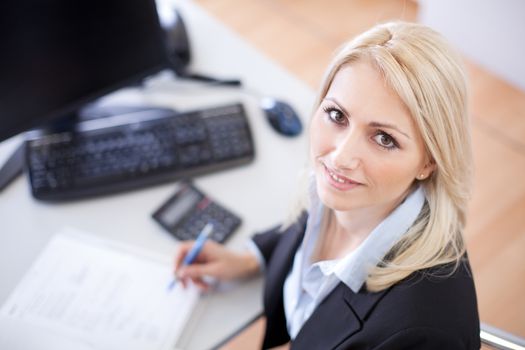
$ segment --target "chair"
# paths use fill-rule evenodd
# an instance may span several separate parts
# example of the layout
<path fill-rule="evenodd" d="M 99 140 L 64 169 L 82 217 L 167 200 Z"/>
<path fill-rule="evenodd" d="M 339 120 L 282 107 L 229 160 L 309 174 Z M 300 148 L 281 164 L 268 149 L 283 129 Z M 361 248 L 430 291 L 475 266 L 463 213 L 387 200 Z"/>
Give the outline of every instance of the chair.
<path fill-rule="evenodd" d="M 525 339 L 519 337 L 492 326 L 482 323 L 480 325 L 480 334 L 482 346 L 482 349 L 512 350 L 525 350 Z"/>

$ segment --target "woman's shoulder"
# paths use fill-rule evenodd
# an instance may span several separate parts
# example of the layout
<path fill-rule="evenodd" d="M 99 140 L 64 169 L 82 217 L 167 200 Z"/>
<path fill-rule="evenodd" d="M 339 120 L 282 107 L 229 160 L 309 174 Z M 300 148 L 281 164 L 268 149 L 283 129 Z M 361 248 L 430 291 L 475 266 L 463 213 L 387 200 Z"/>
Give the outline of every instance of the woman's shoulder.
<path fill-rule="evenodd" d="M 465 306 L 470 305 L 475 306 L 476 302 L 476 295 L 472 270 L 466 256 L 457 263 L 444 264 L 417 271 L 412 274 L 392 287 L 389 293 L 389 297 L 411 304 L 425 303 L 430 307 L 441 308 L 445 306 L 461 305 Z"/>
<path fill-rule="evenodd" d="M 438 290 L 442 293 L 456 295 L 456 289 L 460 288 L 475 294 L 474 285 L 474 281 L 471 267 L 467 256 L 465 255 L 457 262 L 439 265 L 425 269 L 419 270 L 413 273 L 409 276 L 395 285 L 393 289 L 401 292 L 428 293 L 432 295 Z"/>
<path fill-rule="evenodd" d="M 461 348 L 470 349 L 479 348 L 479 319 L 476 296 L 471 268 L 466 257 L 456 266 L 454 264 L 442 265 L 418 271 L 383 292 L 379 292 L 380 298 L 364 321 L 363 337 L 380 334 L 385 336 L 377 338 L 377 342 L 397 334 L 416 334 L 427 337 L 431 334 L 441 334 L 459 344 L 465 344 Z"/>
<path fill-rule="evenodd" d="M 479 319 L 476 295 L 472 273 L 467 256 L 457 264 L 442 265 L 418 271 L 390 288 L 378 304 L 371 317 L 386 323 L 395 322 L 398 329 L 426 328 L 454 334 L 460 339 L 467 337 L 472 339 L 479 338 Z"/>

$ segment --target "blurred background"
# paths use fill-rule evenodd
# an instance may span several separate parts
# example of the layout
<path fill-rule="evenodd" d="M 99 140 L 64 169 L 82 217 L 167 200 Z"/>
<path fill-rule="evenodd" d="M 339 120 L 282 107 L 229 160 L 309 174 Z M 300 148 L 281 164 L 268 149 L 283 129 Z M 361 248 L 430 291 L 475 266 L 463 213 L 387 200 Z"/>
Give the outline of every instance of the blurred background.
<path fill-rule="evenodd" d="M 518 0 L 484 1 L 364 0 L 332 0 L 328 1 L 310 0 L 194 0 L 205 10 L 262 52 L 315 90 L 318 86 L 324 71 L 334 52 L 343 42 L 377 23 L 398 19 L 425 23 L 440 31 L 462 52 L 469 75 L 471 92 L 470 105 L 475 163 L 474 190 L 469 212 L 467 232 L 468 248 L 477 288 L 480 316 L 482 321 L 525 338 L 525 231 L 525 68 L 522 63 L 525 52 L 525 23 L 522 18 L 525 11 L 525 2 Z M 262 321 L 253 326 L 255 335 L 262 330 Z"/>

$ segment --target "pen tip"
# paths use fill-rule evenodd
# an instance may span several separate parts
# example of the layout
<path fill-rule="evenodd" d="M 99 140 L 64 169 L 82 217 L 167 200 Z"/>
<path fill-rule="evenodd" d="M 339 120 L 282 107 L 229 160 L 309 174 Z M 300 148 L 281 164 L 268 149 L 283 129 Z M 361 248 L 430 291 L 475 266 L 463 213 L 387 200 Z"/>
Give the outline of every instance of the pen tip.
<path fill-rule="evenodd" d="M 176 286 L 177 282 L 177 279 L 173 279 L 169 284 L 167 287 L 167 291 L 170 292 L 168 291 L 174 290 L 172 289 Z"/>

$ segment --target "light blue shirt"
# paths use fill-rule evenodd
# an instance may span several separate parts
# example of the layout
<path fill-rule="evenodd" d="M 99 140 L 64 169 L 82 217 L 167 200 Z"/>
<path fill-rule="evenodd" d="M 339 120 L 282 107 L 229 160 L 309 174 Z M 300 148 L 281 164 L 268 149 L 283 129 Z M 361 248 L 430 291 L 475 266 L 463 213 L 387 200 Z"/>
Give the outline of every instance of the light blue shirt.
<path fill-rule="evenodd" d="M 312 254 L 319 236 L 323 210 L 323 206 L 316 194 L 315 188 L 311 189 L 310 209 L 304 239 L 295 255 L 293 267 L 284 284 L 284 306 L 289 335 L 294 339 L 303 325 L 323 299 L 341 282 L 345 284 L 357 294 L 365 282 L 370 268 L 377 265 L 391 248 L 412 225 L 417 218 L 423 206 L 425 199 L 423 188 L 418 187 L 387 217 L 379 224 L 357 248 L 342 258 L 311 263 Z"/>

